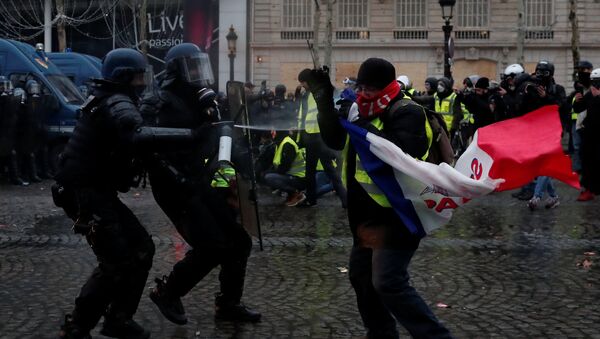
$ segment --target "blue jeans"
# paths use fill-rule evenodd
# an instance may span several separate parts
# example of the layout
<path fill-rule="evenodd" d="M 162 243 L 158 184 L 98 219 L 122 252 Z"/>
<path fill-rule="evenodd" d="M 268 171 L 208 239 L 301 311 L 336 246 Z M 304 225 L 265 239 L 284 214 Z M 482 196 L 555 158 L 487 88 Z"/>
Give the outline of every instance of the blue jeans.
<path fill-rule="evenodd" d="M 356 293 L 358 308 L 367 331 L 368 338 L 398 338 L 399 334 L 396 326 L 396 320 L 415 338 L 452 338 L 451 334 L 438 320 L 418 293 L 409 283 L 408 265 L 416 249 L 377 249 L 353 247 L 350 258 L 349 272 L 352 285 Z"/>
<path fill-rule="evenodd" d="M 317 193 L 317 197 L 321 197 L 321 196 L 334 190 L 333 184 L 332 183 L 327 174 L 323 171 L 317 171 L 316 176 Z"/>
<path fill-rule="evenodd" d="M 306 179 L 287 174 L 271 173 L 267 173 L 264 178 L 266 184 L 273 189 L 278 189 L 289 194 L 299 191 L 305 190 L 306 186 Z"/>
<path fill-rule="evenodd" d="M 534 194 L 535 197 L 539 197 L 541 199 L 546 191 L 547 191 L 550 197 L 556 197 L 556 194 L 554 186 L 552 181 L 550 177 L 544 176 L 539 176 L 541 177 L 537 177 L 537 182 L 535 187 Z"/>

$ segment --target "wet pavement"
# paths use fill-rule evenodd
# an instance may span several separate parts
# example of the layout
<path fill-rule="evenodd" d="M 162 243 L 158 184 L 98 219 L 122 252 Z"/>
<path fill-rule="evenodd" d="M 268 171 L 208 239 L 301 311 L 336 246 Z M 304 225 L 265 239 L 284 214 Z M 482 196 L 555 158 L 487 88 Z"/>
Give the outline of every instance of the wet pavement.
<path fill-rule="evenodd" d="M 551 210 L 541 209 L 531 212 L 523 202 L 510 197 L 510 192 L 496 193 L 471 202 L 457 211 L 450 224 L 423 240 L 410 269 L 413 284 L 457 338 L 600 338 L 600 199 L 583 203 L 574 201 L 578 192 L 559 183 L 560 207 Z M 259 197 L 265 250 L 260 251 L 256 241 L 249 263 L 244 302 L 263 313 L 263 322 L 256 324 L 237 324 L 215 321 L 213 311 L 214 293 L 218 292 L 218 270 L 213 272 L 182 299 L 191 322 L 184 326 L 177 326 L 164 319 L 145 294 L 135 319 L 152 331 L 152 338 L 358 338 L 365 334 L 356 306 L 354 293 L 348 281 L 347 262 L 351 241 L 344 210 L 332 194 L 324 196 L 316 207 L 305 209 L 284 207 L 282 198 L 261 189 Z M 53 338 L 65 314 L 71 310 L 75 296 L 96 263 L 84 239 L 71 233 L 69 220 L 52 203 L 49 191 L 50 181 L 25 187 L 0 185 L 0 338 Z M 121 196 L 154 236 L 157 251 L 147 287 L 152 287 L 152 278 L 167 273 L 171 267 L 186 252 L 186 247 L 155 203 L 149 189 L 139 189 Z M 95 330 L 92 336 L 102 338 Z"/>

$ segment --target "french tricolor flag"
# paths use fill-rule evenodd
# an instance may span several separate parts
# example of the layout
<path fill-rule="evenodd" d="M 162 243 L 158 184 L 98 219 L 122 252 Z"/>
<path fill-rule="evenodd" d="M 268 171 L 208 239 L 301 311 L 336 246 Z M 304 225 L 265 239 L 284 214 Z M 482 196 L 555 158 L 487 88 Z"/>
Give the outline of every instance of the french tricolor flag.
<path fill-rule="evenodd" d="M 423 236 L 447 223 L 450 219 L 454 210 L 472 199 L 497 191 L 509 190 L 524 185 L 537 176 L 551 176 L 579 189 L 578 175 L 572 171 L 570 158 L 564 154 L 560 143 L 561 129 L 557 105 L 546 106 L 520 117 L 500 122 L 478 129 L 471 144 L 453 167 L 444 163 L 438 165 L 418 160 L 408 155 L 393 143 L 343 119 L 342 124 L 349 134 L 351 142 L 360 158 L 362 165 L 376 185 L 387 198 L 394 209 L 411 233 Z"/>

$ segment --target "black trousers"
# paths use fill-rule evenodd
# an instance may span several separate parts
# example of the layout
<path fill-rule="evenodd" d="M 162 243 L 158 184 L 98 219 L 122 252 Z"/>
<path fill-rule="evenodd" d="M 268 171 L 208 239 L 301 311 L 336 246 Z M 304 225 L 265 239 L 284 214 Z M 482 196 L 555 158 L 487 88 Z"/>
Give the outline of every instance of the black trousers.
<path fill-rule="evenodd" d="M 66 213 L 81 227 L 80 232 L 84 234 L 98 261 L 98 265 L 82 288 L 75 302 L 75 307 L 72 314 L 74 323 L 83 330 L 93 329 L 102 315 L 116 319 L 126 320 L 132 318 L 137 309 L 152 263 L 155 247 L 151 237 L 132 212 L 118 198 L 116 192 L 85 188 L 71 190 L 62 205 Z M 91 225 L 89 229 L 84 228 Z"/>
<path fill-rule="evenodd" d="M 226 202 L 226 189 L 210 188 L 201 189 L 192 187 L 182 190 L 162 180 L 160 176 L 151 174 L 152 190 L 156 201 L 173 223 L 186 242 L 192 247 L 181 261 L 177 262 L 169 276 L 167 284 L 167 291 L 178 296 L 184 296 L 213 269 L 217 266 L 221 267 L 219 278 L 223 302 L 239 303 L 243 292 L 247 262 L 252 246 L 251 238 L 244 228 L 237 222 L 235 211 Z"/>
<path fill-rule="evenodd" d="M 332 183 L 334 188 L 342 203 L 342 206 L 346 206 L 347 202 L 347 192 L 343 185 L 340 177 L 333 166 L 332 161 L 334 157 L 333 151 L 326 146 L 321 137 L 320 133 L 311 134 L 303 132 L 302 138 L 306 149 L 306 168 L 305 172 L 306 182 L 306 191 L 307 201 L 311 203 L 316 203 L 317 198 L 316 175 L 316 170 L 319 160 L 320 160 L 325 172 Z"/>
<path fill-rule="evenodd" d="M 409 280 L 408 266 L 416 249 L 417 243 L 414 248 L 398 249 L 377 249 L 353 247 L 350 258 L 349 269 L 349 275 L 351 283 L 356 293 L 358 308 L 365 326 L 368 332 L 368 338 L 377 339 L 398 338 L 397 321 L 406 328 L 413 338 L 452 338 L 450 332 L 441 324 L 415 289 L 410 285 Z"/>

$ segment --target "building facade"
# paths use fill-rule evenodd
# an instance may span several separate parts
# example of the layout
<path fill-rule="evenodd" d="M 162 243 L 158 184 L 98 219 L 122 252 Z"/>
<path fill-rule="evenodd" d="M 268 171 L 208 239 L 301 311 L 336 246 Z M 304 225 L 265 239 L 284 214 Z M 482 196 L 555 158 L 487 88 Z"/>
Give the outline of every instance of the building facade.
<path fill-rule="evenodd" d="M 556 68 L 555 79 L 567 88 L 571 88 L 573 67 L 571 43 L 572 34 L 568 0 L 457 0 L 451 22 L 453 26 L 454 52 L 452 71 L 455 82 L 460 82 L 468 75 L 477 74 L 497 80 L 506 66 L 517 62 L 517 39 L 519 31 L 518 1 L 522 1 L 524 13 L 521 28 L 524 35 L 524 66 L 527 72 L 533 72 L 536 63 L 543 59 L 553 62 Z M 442 76 L 444 68 L 444 45 L 442 12 L 438 0 L 337 0 L 333 6 L 332 25 L 332 60 L 331 71 L 336 87 L 341 87 L 341 80 L 348 76 L 355 76 L 361 62 L 370 57 L 383 57 L 396 65 L 397 75 L 407 74 L 417 89 L 422 89 L 426 76 Z M 253 0 L 249 6 L 248 79 L 256 83 L 266 79 L 270 87 L 282 82 L 291 92 L 298 84 L 296 77 L 299 71 L 307 67 L 312 68 L 312 60 L 306 41 L 314 39 L 315 0 Z M 577 0 L 577 17 L 579 25 L 581 59 L 589 60 L 600 68 L 600 0 Z M 319 41 L 325 41 L 326 5 L 322 3 Z M 323 60 L 322 49 L 319 57 Z"/>

